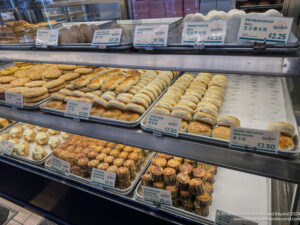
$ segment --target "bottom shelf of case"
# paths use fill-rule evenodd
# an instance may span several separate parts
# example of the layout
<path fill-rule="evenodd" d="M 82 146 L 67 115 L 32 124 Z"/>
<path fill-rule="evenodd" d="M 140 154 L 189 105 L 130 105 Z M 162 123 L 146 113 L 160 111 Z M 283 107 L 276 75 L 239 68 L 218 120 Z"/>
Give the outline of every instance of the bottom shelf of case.
<path fill-rule="evenodd" d="M 34 183 L 38 183 L 40 179 L 44 183 L 57 183 L 64 186 L 64 189 L 75 189 L 78 194 L 82 196 L 91 195 L 97 198 L 100 204 L 107 202 L 118 209 L 125 208 L 130 211 L 138 211 L 139 214 L 147 214 L 164 221 L 166 223 L 182 224 L 189 223 L 187 224 L 198 223 L 211 224 L 215 221 L 216 209 L 255 221 L 260 217 L 254 218 L 258 211 L 264 216 L 271 212 L 271 180 L 267 178 L 257 176 L 227 169 L 219 168 L 214 188 L 213 198 L 213 202 L 210 208 L 210 215 L 205 220 L 183 213 L 179 214 L 176 210 L 170 210 L 165 207 L 158 207 L 151 204 L 140 201 L 135 198 L 133 192 L 126 196 L 121 196 L 117 194 L 107 192 L 90 187 L 79 181 L 65 177 L 61 175 L 47 171 L 42 167 L 28 164 L 28 163 L 0 157 L 0 166 L 5 168 L 10 167 L 8 174 L 0 176 L 5 186 L 11 192 L 10 195 L 14 195 L 16 190 L 21 191 L 21 195 L 27 195 L 27 190 L 35 188 L 33 183 L 25 184 L 34 177 Z M 51 202 L 62 193 L 57 193 L 57 196 L 46 196 L 46 199 Z M 34 202 L 35 197 L 30 199 L 28 207 Z M 270 220 L 266 220 L 258 224 L 269 224 Z M 72 202 L 75 204 L 82 209 L 81 203 L 77 202 Z M 47 207 L 41 213 L 50 213 Z M 11 183 L 16 183 L 14 187 L 10 188 Z M 21 175 L 21 180 L 26 179 L 26 182 L 19 181 Z M 4 189 L 0 187 L 0 194 Z M 12 172 L 18 169 L 18 173 Z M 42 190 L 48 190 L 45 186 Z M 4 174 L 7 169 L 3 169 Z M 79 195 L 75 197 L 80 199 Z M 32 193 L 32 189 L 28 192 Z"/>

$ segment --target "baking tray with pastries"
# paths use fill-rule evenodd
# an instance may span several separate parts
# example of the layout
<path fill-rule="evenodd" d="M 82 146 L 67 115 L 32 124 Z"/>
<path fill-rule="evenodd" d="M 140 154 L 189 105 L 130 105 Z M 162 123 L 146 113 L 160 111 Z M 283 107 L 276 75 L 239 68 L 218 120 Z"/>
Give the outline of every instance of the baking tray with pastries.
<path fill-rule="evenodd" d="M 53 151 L 53 156 L 57 157 L 70 163 L 70 176 L 76 179 L 87 183 L 93 186 L 97 185 L 92 184 L 90 179 L 93 168 L 95 168 L 116 173 L 116 179 L 115 188 L 105 188 L 108 190 L 112 190 L 125 195 L 131 192 L 150 162 L 150 161 L 154 154 L 148 150 L 143 149 L 98 139 L 95 139 L 77 135 L 74 135 Z M 50 163 L 51 157 L 45 163 L 46 168 L 51 170 Z"/>
<path fill-rule="evenodd" d="M 7 66 L 0 71 L 0 104 L 6 104 L 5 99 L 5 92 L 19 93 L 23 94 L 23 108 L 30 109 L 37 108 L 39 104 L 46 100 L 51 94 L 56 92 L 65 87 L 66 84 L 79 77 L 86 73 L 82 70 L 88 70 L 89 72 L 93 72 L 93 68 L 91 67 L 76 65 L 50 64 L 35 63 L 31 63 L 15 62 L 14 65 Z"/>
<path fill-rule="evenodd" d="M 141 182 L 135 192 L 137 199 L 143 199 L 141 185 L 155 188 L 168 190 L 171 192 L 172 202 L 172 206 L 166 206 L 166 208 L 171 208 L 180 214 L 186 215 L 186 214 L 194 216 L 207 217 L 209 214 L 209 208 L 212 203 L 215 180 L 215 176 L 217 173 L 217 167 L 212 165 L 194 161 L 166 154 L 159 153 L 150 161 L 152 162 L 145 173 L 141 178 Z"/>
<path fill-rule="evenodd" d="M 19 20 L 15 22 L 8 22 L 4 25 L 0 27 L 0 47 L 2 47 L 6 45 L 17 44 L 15 47 L 26 44 L 32 47 L 36 39 L 36 34 L 38 29 L 42 29 L 46 27 L 46 28 L 50 26 L 56 25 L 57 23 L 56 21 L 52 20 L 48 22 L 41 22 L 37 24 L 32 24 L 27 22 L 23 20 Z"/>
<path fill-rule="evenodd" d="M 15 124 L 2 131 L 0 134 L 0 141 L 5 140 L 14 143 L 14 147 L 11 155 L 4 155 L 28 162 L 34 164 L 40 165 L 44 163 L 47 157 L 51 155 L 53 150 L 66 141 L 71 135 L 67 133 L 55 130 L 23 123 L 15 123 Z"/>
<path fill-rule="evenodd" d="M 0 130 L 1 132 L 4 128 L 5 129 L 10 126 L 14 123 L 16 123 L 14 121 L 4 118 L 0 118 Z"/>
<path fill-rule="evenodd" d="M 100 67 L 86 75 L 74 80 L 63 89 L 51 95 L 51 100 L 42 104 L 39 108 L 43 111 L 51 113 L 63 115 L 68 101 L 79 101 L 93 103 L 89 119 L 92 121 L 123 126 L 130 127 L 137 126 L 143 117 L 164 91 L 172 82 L 178 73 L 170 71 L 136 70 L 132 69 L 121 69 Z"/>
<path fill-rule="evenodd" d="M 281 132 L 277 153 L 284 156 L 294 157 L 299 153 L 298 140 L 298 134 L 295 128 L 297 126 L 285 80 L 284 78 L 244 75 L 246 76 L 203 73 L 186 73 L 181 76 L 170 86 L 166 92 L 155 105 L 151 108 L 150 112 L 157 114 L 171 116 L 182 119 L 179 136 L 198 141 L 204 141 L 229 146 L 230 133 L 231 127 L 240 127 L 256 129 L 277 131 Z M 145 119 L 143 119 L 141 125 L 143 129 L 148 130 L 145 126 Z"/>

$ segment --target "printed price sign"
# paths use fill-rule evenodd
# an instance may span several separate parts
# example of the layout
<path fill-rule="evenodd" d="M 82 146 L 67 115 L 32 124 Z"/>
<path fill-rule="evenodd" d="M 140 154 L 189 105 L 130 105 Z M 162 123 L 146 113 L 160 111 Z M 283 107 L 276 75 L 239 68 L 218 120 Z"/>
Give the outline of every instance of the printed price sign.
<path fill-rule="evenodd" d="M 2 154 L 11 155 L 12 152 L 15 146 L 16 145 L 12 142 L 6 141 L 7 140 L 2 140 L 0 144 L 0 150 Z"/>
<path fill-rule="evenodd" d="M 260 151 L 272 153 L 276 153 L 279 141 L 279 137 L 280 133 L 278 132 L 269 131 L 252 129 L 244 128 L 239 128 L 231 127 L 230 142 L 230 147 L 249 150 Z"/>
<path fill-rule="evenodd" d="M 50 46 L 57 46 L 58 44 L 58 39 L 59 31 L 57 29 L 45 30 L 40 29 L 37 31 L 36 42 L 36 46 L 41 46 L 45 47 Z"/>
<path fill-rule="evenodd" d="M 108 46 L 119 45 L 120 43 L 122 32 L 122 28 L 118 28 L 119 29 L 96 30 L 94 33 L 93 42 L 92 40 L 92 45 Z"/>
<path fill-rule="evenodd" d="M 203 44 L 206 45 L 223 45 L 224 43 L 225 38 L 226 34 L 226 28 L 227 24 L 226 21 L 213 21 L 209 22 L 185 22 L 182 34 L 182 44 L 187 45 Z"/>
<path fill-rule="evenodd" d="M 91 103 L 83 102 L 72 101 L 68 101 L 67 104 L 65 112 L 65 116 L 81 119 L 88 119 L 89 117 L 92 105 Z"/>
<path fill-rule="evenodd" d="M 142 187 L 143 198 L 145 201 L 149 201 L 154 203 L 155 204 L 165 205 L 172 206 L 172 199 L 171 192 L 167 190 L 159 189 L 151 187 L 143 186 Z"/>
<path fill-rule="evenodd" d="M 146 129 L 157 133 L 161 133 L 166 135 L 173 136 L 177 137 L 180 130 L 181 122 L 182 120 L 178 118 L 162 115 L 155 114 L 150 112 L 146 120 Z"/>
<path fill-rule="evenodd" d="M 115 173 L 108 171 L 101 170 L 94 168 L 92 169 L 91 182 L 91 183 L 98 184 L 102 186 L 105 186 L 113 188 L 115 187 L 116 173 Z"/>
<path fill-rule="evenodd" d="M 23 95 L 19 93 L 5 92 L 5 100 L 7 105 L 19 108 L 23 108 Z"/>
<path fill-rule="evenodd" d="M 249 15 L 245 15 L 242 19 L 240 27 L 239 36 L 239 40 L 246 40 L 262 42 L 266 41 L 272 43 L 287 43 L 290 34 L 293 18 L 279 17 L 266 17 Z"/>
<path fill-rule="evenodd" d="M 258 225 L 258 223 L 250 221 L 234 215 L 227 213 L 217 209 L 216 214 L 215 223 L 218 225 Z"/>
<path fill-rule="evenodd" d="M 66 161 L 60 159 L 53 156 L 51 158 L 51 163 L 50 167 L 54 170 L 64 175 L 69 175 L 70 171 L 70 163 Z"/>
<path fill-rule="evenodd" d="M 168 33 L 169 26 L 167 25 L 139 25 L 135 27 L 134 42 L 134 46 L 138 47 L 155 46 L 165 46 L 167 45 Z"/>
<path fill-rule="evenodd" d="M 13 21 L 15 21 L 14 12 L 4 12 L 0 14 L 2 15 L 1 16 L 4 22 Z"/>

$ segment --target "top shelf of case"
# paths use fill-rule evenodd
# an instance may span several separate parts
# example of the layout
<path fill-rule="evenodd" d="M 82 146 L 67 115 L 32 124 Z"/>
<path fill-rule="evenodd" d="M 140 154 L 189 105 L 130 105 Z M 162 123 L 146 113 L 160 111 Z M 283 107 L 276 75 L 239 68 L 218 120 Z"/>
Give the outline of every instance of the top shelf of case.
<path fill-rule="evenodd" d="M 152 69 L 161 70 L 196 71 L 202 71 L 218 73 L 219 72 L 225 73 L 246 74 L 277 76 L 298 77 L 300 76 L 300 57 L 267 56 L 239 55 L 230 54 L 224 55 L 210 54 L 206 55 L 180 54 L 161 54 L 139 53 L 134 52 L 128 53 L 115 53 L 63 51 L 37 51 L 3 50 L 0 53 L 0 61 L 18 61 L 31 62 L 54 63 L 90 65 L 130 68 Z"/>

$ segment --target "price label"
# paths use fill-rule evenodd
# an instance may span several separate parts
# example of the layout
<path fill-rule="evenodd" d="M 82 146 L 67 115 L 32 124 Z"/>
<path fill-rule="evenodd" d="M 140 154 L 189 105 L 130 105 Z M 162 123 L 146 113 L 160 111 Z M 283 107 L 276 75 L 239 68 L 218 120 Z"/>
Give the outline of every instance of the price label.
<path fill-rule="evenodd" d="M 92 45 L 108 46 L 119 45 L 120 43 L 122 32 L 122 28 L 118 28 L 119 29 L 96 30 L 94 33 L 93 42 L 92 40 Z"/>
<path fill-rule="evenodd" d="M 2 140 L 0 144 L 0 150 L 2 154 L 11 155 L 12 152 L 15 146 L 15 143 L 4 140 Z"/>
<path fill-rule="evenodd" d="M 258 225 L 258 223 L 248 220 L 242 218 L 228 213 L 222 211 L 217 209 L 216 214 L 215 223 L 218 225 Z"/>
<path fill-rule="evenodd" d="M 163 205 L 172 206 L 172 199 L 171 192 L 167 190 L 154 188 L 152 187 L 142 186 L 143 199 L 146 201 L 149 201 L 155 203 L 153 204 L 158 204 Z"/>
<path fill-rule="evenodd" d="M 112 188 L 114 188 L 115 187 L 116 173 L 115 173 L 108 171 L 101 170 L 94 168 L 92 169 L 91 182 L 92 183 L 102 186 L 106 186 Z"/>
<path fill-rule="evenodd" d="M 37 31 L 36 40 L 36 46 L 41 46 L 45 47 L 50 46 L 56 46 L 58 45 L 58 41 L 59 31 L 56 29 L 47 30 L 49 29 L 42 30 L 44 29 L 40 29 Z"/>
<path fill-rule="evenodd" d="M 182 120 L 178 118 L 162 115 L 155 114 L 150 112 L 146 120 L 146 129 L 154 132 L 177 137 L 180 130 L 181 122 Z"/>
<path fill-rule="evenodd" d="M 239 40 L 246 40 L 262 42 L 266 41 L 272 43 L 287 43 L 290 34 L 293 18 L 279 17 L 266 17 L 250 15 L 245 15 L 242 19 L 240 27 L 239 36 Z"/>
<path fill-rule="evenodd" d="M 169 26 L 167 25 L 139 25 L 135 27 L 134 40 L 134 46 L 138 47 L 155 46 L 165 46 L 167 45 L 168 33 Z"/>
<path fill-rule="evenodd" d="M 269 131 L 252 129 L 244 128 L 238 128 L 233 127 L 231 128 L 230 141 L 230 147 L 249 150 L 267 152 L 271 153 L 275 153 L 277 152 L 277 148 L 278 146 L 280 133 L 278 132 Z"/>
<path fill-rule="evenodd" d="M 7 105 L 19 108 L 23 108 L 23 95 L 19 93 L 5 92 L 5 100 Z"/>
<path fill-rule="evenodd" d="M 51 163 L 50 167 L 57 172 L 62 174 L 65 175 L 69 175 L 70 171 L 70 163 L 66 161 L 60 159 L 53 156 L 51 158 Z"/>
<path fill-rule="evenodd" d="M 81 119 L 88 119 L 89 117 L 92 106 L 92 103 L 82 102 L 72 101 L 68 101 L 67 104 L 65 112 L 65 116 Z"/>
<path fill-rule="evenodd" d="M 4 22 L 13 21 L 15 21 L 14 12 L 4 12 L 0 14 L 2 15 L 1 16 Z"/>
<path fill-rule="evenodd" d="M 226 34 L 226 28 L 227 24 L 226 21 L 213 21 L 209 22 L 185 22 L 182 34 L 182 44 L 187 45 L 203 44 L 206 45 L 223 45 L 224 43 L 225 38 Z"/>

